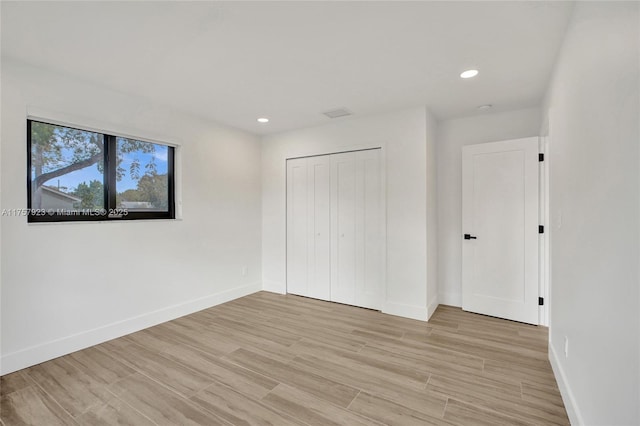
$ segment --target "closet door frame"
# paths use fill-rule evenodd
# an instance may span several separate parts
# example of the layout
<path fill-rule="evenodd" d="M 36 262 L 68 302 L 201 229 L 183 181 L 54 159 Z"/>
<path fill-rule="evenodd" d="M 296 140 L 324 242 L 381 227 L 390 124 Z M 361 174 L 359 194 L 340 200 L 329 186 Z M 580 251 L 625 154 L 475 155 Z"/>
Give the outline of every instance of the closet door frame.
<path fill-rule="evenodd" d="M 387 197 L 386 184 L 386 144 L 378 144 L 369 146 L 356 146 L 327 151 L 307 152 L 300 152 L 287 155 L 283 166 L 285 171 L 285 181 L 284 183 L 285 199 L 285 284 L 286 292 L 288 293 L 289 282 L 287 260 L 289 256 L 288 236 L 289 210 L 287 203 L 287 190 L 289 178 L 287 174 L 287 161 L 296 159 L 361 151 L 380 150 L 379 158 L 380 176 L 380 235 L 381 247 L 380 249 L 382 258 L 380 267 L 381 281 L 381 296 L 380 305 L 373 309 L 384 311 L 387 299 L 387 239 L 386 201 Z"/>

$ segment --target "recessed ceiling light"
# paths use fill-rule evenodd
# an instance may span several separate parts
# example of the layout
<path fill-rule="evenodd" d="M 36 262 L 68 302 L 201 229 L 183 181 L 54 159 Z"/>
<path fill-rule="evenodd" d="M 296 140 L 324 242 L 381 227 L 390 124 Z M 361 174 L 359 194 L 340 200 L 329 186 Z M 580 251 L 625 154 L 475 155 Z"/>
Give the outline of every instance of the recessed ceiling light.
<path fill-rule="evenodd" d="M 493 107 L 493 105 L 489 104 L 484 104 L 486 105 L 481 105 L 476 108 L 479 110 L 487 110 Z"/>
<path fill-rule="evenodd" d="M 460 75 L 460 77 L 464 79 L 475 77 L 479 73 L 478 70 L 472 69 L 464 71 Z"/>
<path fill-rule="evenodd" d="M 257 121 L 260 123 L 268 123 L 269 121 L 269 119 L 264 117 L 260 117 L 262 118 L 258 118 Z"/>

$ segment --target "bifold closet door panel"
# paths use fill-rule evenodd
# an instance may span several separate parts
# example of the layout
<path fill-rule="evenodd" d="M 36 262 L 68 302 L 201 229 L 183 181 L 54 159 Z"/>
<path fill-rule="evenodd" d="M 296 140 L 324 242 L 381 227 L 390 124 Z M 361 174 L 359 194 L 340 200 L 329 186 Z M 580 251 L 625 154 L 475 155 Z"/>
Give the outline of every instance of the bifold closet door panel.
<path fill-rule="evenodd" d="M 382 193 L 380 149 L 356 152 L 356 274 L 355 305 L 381 310 L 383 301 L 382 276 L 383 271 L 382 266 L 383 259 L 382 246 L 383 225 L 382 218 Z"/>
<path fill-rule="evenodd" d="M 308 226 L 308 288 L 306 296 L 326 300 L 330 300 L 330 205 L 330 157 L 325 155 L 307 158 L 308 172 L 308 206 L 307 211 L 309 215 Z"/>
<path fill-rule="evenodd" d="M 287 160 L 287 292 L 294 294 L 326 300 L 330 300 L 330 163 L 328 155 L 313 157 Z"/>
<path fill-rule="evenodd" d="M 306 296 L 308 291 L 308 203 L 308 175 L 307 158 L 287 160 L 287 262 L 287 292 Z"/>
<path fill-rule="evenodd" d="M 331 300 L 352 305 L 356 303 L 355 291 L 356 287 L 356 172 L 356 156 L 354 152 L 331 155 L 331 227 L 332 231 L 331 246 Z"/>
<path fill-rule="evenodd" d="M 375 309 L 380 309 L 382 305 L 382 264 L 383 260 L 382 245 L 382 209 L 380 149 L 331 155 L 331 210 L 332 214 L 331 229 L 331 300 L 337 302 Z"/>

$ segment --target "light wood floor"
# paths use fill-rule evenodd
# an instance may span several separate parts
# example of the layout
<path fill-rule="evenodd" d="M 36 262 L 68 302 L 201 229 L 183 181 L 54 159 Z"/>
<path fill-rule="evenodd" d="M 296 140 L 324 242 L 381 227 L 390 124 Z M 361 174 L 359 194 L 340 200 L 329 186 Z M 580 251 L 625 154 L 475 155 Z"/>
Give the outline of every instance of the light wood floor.
<path fill-rule="evenodd" d="M 547 329 L 468 313 L 441 305 L 428 324 L 363 309 L 304 298 L 261 292 L 2 377 L 1 418 L 4 426 L 30 424 L 47 426 L 62 425 L 227 425 L 264 424 L 283 425 L 422 425 L 426 424 L 469 425 L 569 424 L 547 356 Z"/>

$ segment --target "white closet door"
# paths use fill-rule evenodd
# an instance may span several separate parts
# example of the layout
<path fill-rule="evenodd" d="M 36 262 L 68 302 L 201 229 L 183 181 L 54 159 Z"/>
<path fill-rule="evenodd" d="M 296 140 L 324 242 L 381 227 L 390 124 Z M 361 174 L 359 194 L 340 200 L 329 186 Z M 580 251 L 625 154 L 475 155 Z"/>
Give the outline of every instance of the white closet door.
<path fill-rule="evenodd" d="M 288 293 L 376 309 L 381 309 L 383 292 L 383 210 L 380 150 L 369 150 L 288 160 L 287 165 L 287 289 Z"/>
<path fill-rule="evenodd" d="M 331 155 L 331 226 L 332 230 L 331 249 L 331 301 L 355 305 L 356 301 L 356 169 L 355 152 L 336 154 Z"/>
<path fill-rule="evenodd" d="M 308 173 L 308 210 L 309 215 L 308 226 L 308 288 L 306 296 L 330 301 L 330 177 L 330 161 L 329 156 L 316 156 L 307 159 Z"/>
<path fill-rule="evenodd" d="M 356 305 L 380 310 L 382 306 L 382 228 L 381 205 L 381 176 L 380 149 L 356 152 L 356 292 Z"/>
<path fill-rule="evenodd" d="M 287 292 L 306 296 L 308 292 L 308 185 L 308 175 L 307 158 L 287 160 Z"/>
<path fill-rule="evenodd" d="M 380 150 L 369 150 L 331 155 L 331 188 L 332 234 L 331 255 L 332 259 L 331 300 L 338 302 L 376 309 L 380 309 L 382 302 L 382 232 Z"/>
<path fill-rule="evenodd" d="M 330 169 L 329 156 L 319 156 L 315 157 L 287 160 L 287 292 L 294 294 L 326 300 L 330 300 Z"/>

